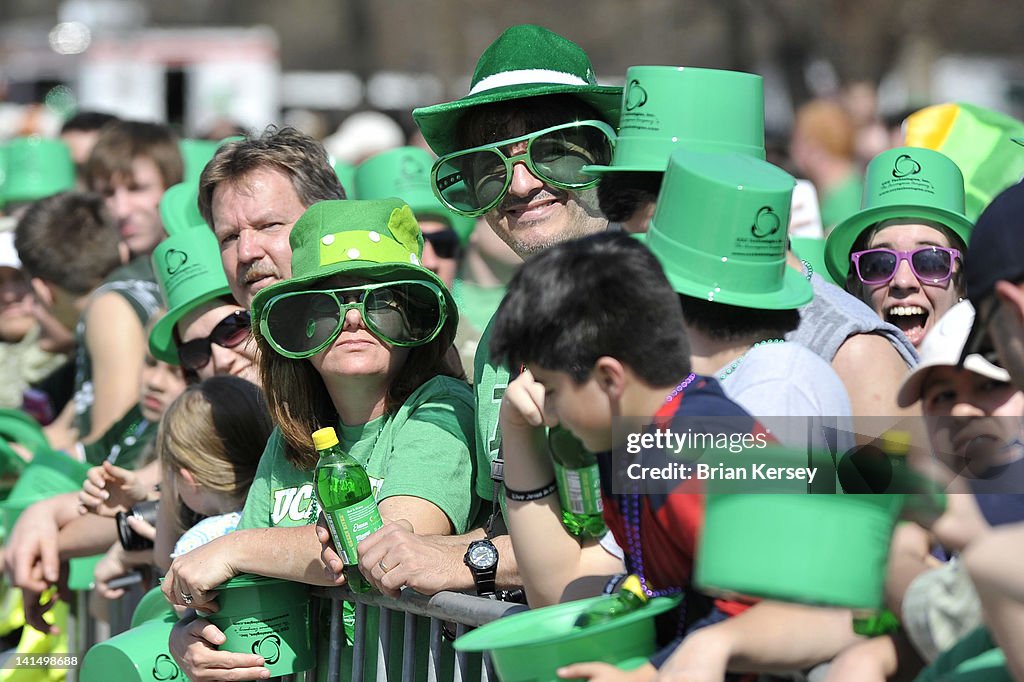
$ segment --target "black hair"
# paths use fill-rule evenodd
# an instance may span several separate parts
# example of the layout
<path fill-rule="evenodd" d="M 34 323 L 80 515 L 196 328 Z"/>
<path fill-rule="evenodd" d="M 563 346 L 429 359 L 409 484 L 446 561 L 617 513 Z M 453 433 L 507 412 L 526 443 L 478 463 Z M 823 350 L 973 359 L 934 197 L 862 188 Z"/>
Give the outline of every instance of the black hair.
<path fill-rule="evenodd" d="M 456 143 L 458 149 L 467 149 L 516 137 L 561 124 L 581 120 L 604 120 L 603 116 L 594 108 L 576 96 L 565 94 L 555 94 L 516 99 L 485 104 L 474 107 L 460 117 L 456 126 Z"/>
<path fill-rule="evenodd" d="M 700 299 L 682 294 L 678 294 L 679 304 L 687 324 L 695 328 L 714 341 L 723 342 L 742 342 L 781 338 L 799 326 L 800 316 L 798 309 L 767 310 L 744 307 Z"/>
<path fill-rule="evenodd" d="M 72 116 L 63 123 L 60 132 L 62 134 L 67 132 L 78 131 L 87 132 L 98 131 L 106 125 L 113 122 L 120 120 L 116 115 L 98 111 L 79 111 Z"/>
<path fill-rule="evenodd" d="M 656 202 L 663 178 L 664 172 L 635 171 L 637 172 L 613 172 L 603 174 L 597 187 L 597 194 L 600 210 L 610 222 L 627 222 L 644 204 Z"/>
<path fill-rule="evenodd" d="M 671 385 L 690 372 L 690 351 L 677 298 L 654 255 L 637 240 L 621 233 L 601 233 L 551 247 L 526 261 L 511 281 L 494 319 L 489 349 L 493 360 L 515 368 L 530 362 L 550 370 L 567 372 L 576 383 L 585 382 L 599 356 L 611 356 L 629 367 L 642 380 L 654 386 Z"/>

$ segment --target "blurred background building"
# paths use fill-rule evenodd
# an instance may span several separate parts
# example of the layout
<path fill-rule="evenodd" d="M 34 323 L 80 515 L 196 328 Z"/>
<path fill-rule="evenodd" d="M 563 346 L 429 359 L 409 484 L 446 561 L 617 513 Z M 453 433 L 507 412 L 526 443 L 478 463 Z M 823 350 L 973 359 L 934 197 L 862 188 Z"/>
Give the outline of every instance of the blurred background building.
<path fill-rule="evenodd" d="M 1024 4 L 989 0 L 912 0 L 688 0 L 517 0 L 213 0 L 64 0 L 1 0 L 0 5 L 0 139 L 28 132 L 52 133 L 66 114 L 76 109 L 101 110 L 132 118 L 170 122 L 188 137 L 228 135 L 234 125 L 255 130 L 282 120 L 323 138 L 351 113 L 366 109 L 385 111 L 411 134 L 410 108 L 463 95 L 478 54 L 508 25 L 524 22 L 540 23 L 580 43 L 587 50 L 603 83 L 619 83 L 630 64 L 672 64 L 753 71 L 765 77 L 766 121 L 770 136 L 788 135 L 796 107 L 814 97 L 842 97 L 854 118 L 883 120 L 937 101 L 966 100 L 1020 117 L 1024 109 L 1024 52 L 1019 29 L 1024 23 Z"/>

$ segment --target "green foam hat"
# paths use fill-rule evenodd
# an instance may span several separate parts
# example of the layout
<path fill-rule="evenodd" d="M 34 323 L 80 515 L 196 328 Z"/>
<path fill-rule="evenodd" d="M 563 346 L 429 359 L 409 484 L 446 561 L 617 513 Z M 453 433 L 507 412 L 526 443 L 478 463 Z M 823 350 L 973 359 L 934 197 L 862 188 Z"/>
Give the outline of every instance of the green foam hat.
<path fill-rule="evenodd" d="M 826 264 L 833 280 L 846 283 L 850 265 L 850 255 L 854 244 L 864 231 L 883 221 L 894 219 L 915 219 L 944 225 L 957 235 L 964 245 L 968 244 L 973 225 L 965 214 L 964 182 L 960 169 L 948 156 L 930 149 L 915 147 L 900 147 L 881 152 L 867 166 L 861 210 L 839 223 L 828 236 L 825 249 Z"/>
<path fill-rule="evenodd" d="M 420 280 L 434 284 L 442 291 L 447 307 L 446 331 L 453 336 L 458 323 L 458 310 L 452 295 L 438 277 L 420 264 L 423 245 L 423 238 L 411 208 L 400 199 L 392 198 L 376 200 L 330 200 L 313 203 L 292 227 L 289 241 L 292 248 L 292 277 L 260 290 L 252 300 L 252 320 L 259 320 L 264 306 L 273 297 L 279 294 L 313 288 L 321 280 L 340 273 L 375 281 Z"/>
<path fill-rule="evenodd" d="M 419 147 L 406 146 L 381 152 L 361 163 L 355 170 L 355 194 L 362 199 L 377 199 L 398 196 L 409 205 L 418 219 L 430 217 L 446 223 L 456 232 L 463 244 L 467 242 L 475 224 L 475 219 L 453 213 L 438 200 L 433 191 L 430 179 L 430 172 L 434 159 L 430 153 Z"/>
<path fill-rule="evenodd" d="M 469 109 L 480 105 L 544 95 L 559 94 L 573 95 L 594 107 L 605 121 L 614 126 L 618 123 L 622 88 L 599 85 L 589 58 L 581 48 L 571 41 L 540 26 L 525 24 L 508 27 L 482 54 L 473 72 L 469 94 L 455 101 L 414 109 L 413 116 L 427 143 L 436 154 L 443 155 L 457 150 L 455 136 L 458 119 Z"/>
<path fill-rule="evenodd" d="M 1024 134 L 1024 122 L 995 111 L 967 103 L 947 103 L 924 108 L 909 116 L 905 123 L 904 145 L 924 147 L 941 152 L 953 160 L 963 173 L 965 188 L 965 215 L 974 222 L 987 205 L 1003 190 L 1019 182 L 1024 173 L 1024 155 L 1014 143 L 1015 139 Z"/>
<path fill-rule="evenodd" d="M 159 204 L 159 211 L 164 228 L 168 235 L 172 235 L 193 227 L 200 226 L 206 227 L 206 223 L 198 209 L 198 188 L 195 181 L 179 183 L 168 188 L 161 197 Z"/>
<path fill-rule="evenodd" d="M 62 141 L 36 136 L 14 138 L 7 145 L 7 175 L 3 190 L 5 203 L 33 201 L 65 191 L 73 189 L 75 185 L 75 168 L 68 148 Z"/>
<path fill-rule="evenodd" d="M 735 153 L 724 154 L 683 148 L 671 155 L 654 216 L 645 242 L 661 263 L 670 282 L 678 293 L 704 300 L 757 309 L 795 309 L 813 299 L 813 291 L 807 279 L 786 264 L 786 243 L 792 191 L 796 182 L 788 173 L 753 156 Z"/>
<path fill-rule="evenodd" d="M 765 159 L 763 77 L 753 74 L 722 70 L 671 66 L 632 66 L 627 71 L 616 145 L 611 164 L 607 166 L 587 166 L 584 171 L 597 174 L 612 172 L 664 172 L 671 153 L 684 145 L 690 149 L 741 153 Z"/>
<path fill-rule="evenodd" d="M 177 346 L 174 340 L 174 327 L 181 318 L 202 304 L 231 293 L 221 260 L 217 239 L 211 230 L 204 226 L 190 228 L 173 234 L 159 244 L 152 255 L 152 264 L 168 312 L 154 325 L 149 337 L 149 348 L 153 356 L 165 362 L 178 365 Z"/>

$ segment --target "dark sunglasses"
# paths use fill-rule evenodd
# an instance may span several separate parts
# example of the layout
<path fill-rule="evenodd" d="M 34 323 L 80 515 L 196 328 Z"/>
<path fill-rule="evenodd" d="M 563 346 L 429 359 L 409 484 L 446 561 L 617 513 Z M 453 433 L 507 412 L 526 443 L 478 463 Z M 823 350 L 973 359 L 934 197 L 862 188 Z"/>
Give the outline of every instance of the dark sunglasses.
<path fill-rule="evenodd" d="M 962 256 L 958 249 L 934 246 L 925 246 L 909 251 L 900 251 L 884 248 L 869 249 L 852 253 L 851 257 L 858 279 L 865 284 L 885 284 L 892 280 L 898 270 L 900 262 L 904 260 L 908 262 L 915 277 L 922 283 L 935 284 L 943 283 L 951 278 L 955 261 Z"/>
<path fill-rule="evenodd" d="M 423 233 L 424 240 L 430 244 L 438 258 L 451 259 L 457 257 L 459 251 L 460 243 L 457 233 L 451 229 L 446 229 L 437 232 Z"/>
<path fill-rule="evenodd" d="M 203 368 L 210 362 L 212 355 L 212 344 L 216 344 L 224 348 L 235 348 L 248 339 L 251 331 L 250 311 L 246 310 L 240 310 L 232 313 L 223 319 L 214 327 L 209 336 L 178 344 L 178 356 L 181 367 L 186 370 L 195 372 Z"/>

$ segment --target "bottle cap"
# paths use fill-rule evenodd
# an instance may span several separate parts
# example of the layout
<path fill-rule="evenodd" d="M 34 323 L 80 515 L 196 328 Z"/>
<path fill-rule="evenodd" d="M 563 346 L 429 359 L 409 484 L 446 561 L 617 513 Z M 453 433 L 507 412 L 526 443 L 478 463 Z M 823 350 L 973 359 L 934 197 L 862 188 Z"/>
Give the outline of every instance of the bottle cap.
<path fill-rule="evenodd" d="M 911 433 L 904 431 L 897 431 L 891 430 L 885 432 L 881 438 L 883 447 L 886 452 L 891 455 L 908 455 L 911 445 Z"/>
<path fill-rule="evenodd" d="M 312 433 L 312 437 L 314 446 L 317 450 L 323 450 L 339 443 L 334 427 L 324 427 Z"/>
<path fill-rule="evenodd" d="M 641 583 L 639 577 L 634 574 L 631 574 L 625 578 L 619 590 L 629 592 L 635 595 L 643 602 L 648 602 L 648 596 L 644 591 Z"/>

